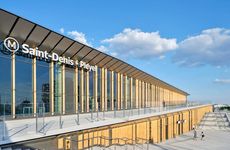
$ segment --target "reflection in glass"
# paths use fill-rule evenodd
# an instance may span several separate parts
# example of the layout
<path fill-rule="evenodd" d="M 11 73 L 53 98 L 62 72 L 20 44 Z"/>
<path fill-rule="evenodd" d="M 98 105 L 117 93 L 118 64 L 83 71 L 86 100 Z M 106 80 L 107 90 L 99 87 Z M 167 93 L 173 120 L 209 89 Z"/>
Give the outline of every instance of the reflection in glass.
<path fill-rule="evenodd" d="M 94 79 L 92 78 L 94 78 L 94 74 L 93 71 L 90 71 L 89 74 L 89 105 L 90 111 L 92 111 L 94 107 L 94 98 L 93 94 L 94 88 L 93 90 L 94 82 L 93 84 Z"/>
<path fill-rule="evenodd" d="M 26 57 L 18 56 L 16 54 L 15 69 L 15 86 L 16 90 L 15 90 L 16 108 L 16 114 L 21 115 L 30 115 L 33 113 L 32 96 L 32 59 L 24 58 Z"/>
<path fill-rule="evenodd" d="M 131 99 L 133 100 L 131 100 L 133 104 L 132 103 L 132 108 L 136 108 L 136 81 L 134 78 L 132 81 L 132 92 Z"/>
<path fill-rule="evenodd" d="M 98 68 L 98 73 L 97 71 L 98 75 L 97 73 L 98 84 L 97 82 L 98 86 L 97 91 L 97 95 L 98 109 L 100 112 L 101 108 L 101 70 L 102 69 Z"/>
<path fill-rule="evenodd" d="M 131 81 L 129 77 L 127 77 L 127 84 L 126 82 L 127 89 L 127 93 L 126 91 L 127 95 L 127 109 L 130 109 L 131 107 L 131 101 L 130 97 L 131 99 L 130 93 L 131 95 L 130 90 L 130 81 Z"/>
<path fill-rule="evenodd" d="M 43 111 L 48 112 L 50 112 L 50 97 L 49 92 L 50 92 L 49 75 L 49 63 L 42 61 L 37 60 L 36 62 L 37 66 L 36 70 L 37 86 L 36 84 L 37 92 L 37 111 L 38 113 Z"/>
<path fill-rule="evenodd" d="M 75 98 L 74 97 L 75 93 L 74 95 L 74 88 L 75 90 L 74 83 L 74 68 L 70 68 L 66 66 L 65 71 L 65 110 L 66 114 L 70 114 L 74 113 L 74 105 L 75 107 L 74 100 Z"/>
<path fill-rule="evenodd" d="M 111 76 L 111 73 L 108 69 L 107 72 L 107 109 L 108 111 L 111 110 L 111 89 L 110 85 L 111 79 L 110 80 Z"/>
<path fill-rule="evenodd" d="M 54 112 L 57 113 L 61 113 L 62 111 L 62 66 L 60 64 L 56 63 L 55 62 L 54 69 Z"/>
<path fill-rule="evenodd" d="M 114 72 L 114 109 L 117 110 L 117 73 Z"/>
<path fill-rule="evenodd" d="M 0 55 L 0 86 L 0 116 L 5 114 L 6 115 L 10 115 L 11 113 L 11 92 L 10 94 L 11 88 L 11 60 L 10 55 L 5 55 L 1 48 Z"/>
<path fill-rule="evenodd" d="M 122 93 L 123 91 L 122 95 L 121 99 L 122 97 L 122 104 L 123 102 L 122 106 L 123 104 L 123 109 L 126 109 L 125 105 L 126 106 L 125 96 L 126 98 L 126 87 L 125 89 L 126 85 L 126 76 L 123 76 L 122 81 L 123 79 L 122 86 Z"/>

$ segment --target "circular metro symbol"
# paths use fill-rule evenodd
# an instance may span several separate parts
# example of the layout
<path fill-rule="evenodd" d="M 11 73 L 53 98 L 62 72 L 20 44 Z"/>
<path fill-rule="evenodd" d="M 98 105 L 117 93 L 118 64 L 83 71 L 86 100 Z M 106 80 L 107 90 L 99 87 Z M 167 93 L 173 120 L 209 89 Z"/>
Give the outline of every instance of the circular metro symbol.
<path fill-rule="evenodd" d="M 17 52 L 15 51 L 19 50 L 19 44 L 17 40 L 11 37 L 9 37 L 4 40 L 4 45 L 6 49 L 12 52 Z"/>

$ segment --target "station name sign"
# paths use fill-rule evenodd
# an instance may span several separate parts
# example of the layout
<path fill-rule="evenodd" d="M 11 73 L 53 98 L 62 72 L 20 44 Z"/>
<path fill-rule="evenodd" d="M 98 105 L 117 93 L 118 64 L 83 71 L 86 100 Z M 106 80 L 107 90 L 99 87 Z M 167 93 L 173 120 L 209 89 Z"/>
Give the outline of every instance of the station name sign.
<path fill-rule="evenodd" d="M 39 47 L 32 47 L 29 45 L 25 43 L 24 43 L 20 46 L 18 41 L 15 38 L 9 37 L 5 39 L 3 45 L 4 43 L 4 47 L 11 52 L 13 53 L 17 52 L 21 47 L 21 52 L 24 54 L 28 54 L 35 57 L 47 60 L 51 60 L 55 62 L 58 62 L 62 64 L 66 64 L 71 66 L 75 66 L 91 71 L 96 71 L 96 67 L 89 64 L 83 61 L 74 60 L 69 57 L 61 56 L 54 52 L 50 53 L 46 51 L 42 51 L 37 48 Z"/>

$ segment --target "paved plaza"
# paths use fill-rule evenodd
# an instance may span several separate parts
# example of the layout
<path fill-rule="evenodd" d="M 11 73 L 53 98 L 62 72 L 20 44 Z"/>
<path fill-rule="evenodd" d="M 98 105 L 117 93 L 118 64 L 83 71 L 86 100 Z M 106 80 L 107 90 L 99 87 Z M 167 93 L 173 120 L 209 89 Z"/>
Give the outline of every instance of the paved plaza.
<path fill-rule="evenodd" d="M 229 131 L 217 130 L 208 129 L 204 130 L 198 130 L 198 136 L 199 136 L 195 141 L 193 138 L 193 132 L 190 132 L 183 135 L 176 137 L 178 138 L 168 140 L 165 142 L 158 144 L 154 145 L 150 145 L 149 149 L 160 150 L 229 150 L 230 148 L 230 131 L 228 130 Z M 204 140 L 200 140 L 200 135 L 201 131 L 204 131 L 205 135 L 205 136 Z"/>

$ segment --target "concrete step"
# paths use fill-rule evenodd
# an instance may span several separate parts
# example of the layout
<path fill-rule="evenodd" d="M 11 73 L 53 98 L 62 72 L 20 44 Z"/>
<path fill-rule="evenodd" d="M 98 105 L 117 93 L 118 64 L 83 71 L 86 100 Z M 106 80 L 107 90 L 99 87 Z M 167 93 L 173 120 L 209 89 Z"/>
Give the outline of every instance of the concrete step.
<path fill-rule="evenodd" d="M 217 122 L 219 123 L 215 122 L 202 122 L 199 124 L 206 125 L 224 125 L 229 126 L 230 123 L 228 122 Z"/>
<path fill-rule="evenodd" d="M 225 113 L 206 113 L 205 116 L 210 116 L 208 117 L 215 116 L 220 116 L 224 117 L 225 115 Z"/>
<path fill-rule="evenodd" d="M 203 128 L 208 128 L 223 129 L 230 128 L 230 122 L 228 120 L 228 118 L 227 118 L 225 113 L 209 113 L 205 114 L 203 118 L 199 124 L 198 127 L 202 128 L 205 129 Z"/>
<path fill-rule="evenodd" d="M 204 126 L 210 126 L 208 127 L 212 126 L 215 127 L 213 126 L 220 127 L 230 127 L 229 124 L 230 123 L 222 124 L 201 124 L 203 123 L 200 124 L 198 125 L 203 127 Z"/>
<path fill-rule="evenodd" d="M 228 119 L 227 118 L 215 119 L 206 118 L 201 120 L 203 121 L 201 122 L 228 122 Z"/>

